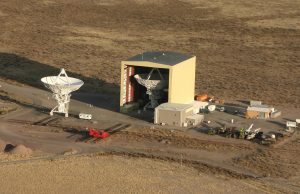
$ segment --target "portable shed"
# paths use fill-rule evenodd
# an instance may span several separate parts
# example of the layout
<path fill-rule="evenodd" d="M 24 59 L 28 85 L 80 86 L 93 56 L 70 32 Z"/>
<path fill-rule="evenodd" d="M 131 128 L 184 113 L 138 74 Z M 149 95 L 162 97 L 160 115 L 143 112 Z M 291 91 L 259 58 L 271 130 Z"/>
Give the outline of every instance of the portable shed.
<path fill-rule="evenodd" d="M 271 113 L 274 112 L 274 108 L 273 108 L 266 106 L 262 105 L 260 106 L 249 106 L 247 109 L 246 114 L 246 118 L 255 118 L 266 119 L 271 117 Z"/>
<path fill-rule="evenodd" d="M 154 68 L 159 70 L 167 80 L 168 84 L 167 88 L 164 91 L 164 96 L 160 103 L 174 103 L 189 104 L 193 102 L 194 98 L 195 81 L 196 56 L 167 51 L 160 51 L 158 52 L 147 52 L 134 56 L 125 61 L 121 62 L 120 106 L 121 110 L 124 105 L 139 102 L 139 104 L 144 104 L 149 100 L 146 94 L 146 88 L 137 83 L 138 82 L 134 79 L 134 75 L 139 74 L 146 74 L 150 72 Z"/>

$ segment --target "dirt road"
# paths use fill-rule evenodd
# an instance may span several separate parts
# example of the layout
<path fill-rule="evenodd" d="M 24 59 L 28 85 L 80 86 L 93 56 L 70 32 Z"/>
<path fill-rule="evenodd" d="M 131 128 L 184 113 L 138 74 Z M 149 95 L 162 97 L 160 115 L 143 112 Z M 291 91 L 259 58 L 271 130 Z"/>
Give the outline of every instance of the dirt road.
<path fill-rule="evenodd" d="M 13 156 L 0 154 L 0 174 L 5 175 L 7 183 L 0 191 L 7 193 L 21 193 L 18 187 L 12 187 L 11 183 L 24 185 L 22 192 L 31 193 L 40 193 L 52 186 L 53 193 L 60 191 L 64 185 L 71 194 L 74 189 L 83 192 L 96 193 L 100 190 L 110 192 L 140 192 L 144 191 L 151 193 L 159 191 L 166 193 L 197 193 L 206 192 L 220 193 L 224 192 L 237 193 L 243 192 L 250 193 L 258 192 L 267 193 L 296 193 L 300 190 L 299 183 L 300 179 L 298 150 L 299 134 L 295 134 L 290 141 L 275 147 L 265 147 L 252 145 L 231 140 L 204 140 L 202 136 L 192 137 L 180 131 L 171 132 L 160 130 L 140 129 L 138 134 L 130 129 L 114 134 L 109 138 L 94 144 L 88 144 L 76 141 L 80 136 L 61 131 L 54 130 L 49 126 L 43 127 L 4 123 L 0 121 L 0 136 L 6 141 L 14 145 L 23 144 L 33 149 L 34 153 L 30 158 Z M 98 190 L 104 182 L 114 183 L 112 187 L 105 187 Z M 88 153 L 96 153 L 88 156 L 76 155 Z M 161 143 L 165 139 L 169 140 L 170 144 Z M 29 173 L 31 182 L 27 182 L 29 176 L 23 176 Z M 47 176 L 41 175 L 47 171 Z M 17 182 L 11 180 L 17 178 Z M 37 182 L 40 186 L 36 187 Z M 119 177 L 123 177 L 121 181 Z"/>
<path fill-rule="evenodd" d="M 23 168 L 19 169 L 18 165 L 25 165 L 24 169 L 32 168 L 24 164 L 29 164 L 35 165 L 42 161 L 57 159 L 68 159 L 69 155 L 79 154 L 100 153 L 105 156 L 129 157 L 133 161 L 137 158 L 145 158 L 150 160 L 176 163 L 195 170 L 202 174 L 213 177 L 217 182 L 219 176 L 234 182 L 224 183 L 229 188 L 231 184 L 241 184 L 243 189 L 251 190 L 250 187 L 268 193 L 296 193 L 299 189 L 299 158 L 297 154 L 299 150 L 299 134 L 296 133 L 293 137 L 273 147 L 266 147 L 243 140 L 230 139 L 218 136 L 209 136 L 196 130 L 163 129 L 146 122 L 123 115 L 119 113 L 95 107 L 91 108 L 84 103 L 72 99 L 71 111 L 87 110 L 93 112 L 95 122 L 84 121 L 71 117 L 66 119 L 57 115 L 51 118 L 48 114 L 53 102 L 45 97 L 50 93 L 30 87 L 23 87 L 1 82 L 2 88 L 1 98 L 8 96 L 13 106 L 17 107 L 16 111 L 0 116 L 0 136 L 7 144 L 18 145 L 23 144 L 33 150 L 32 158 L 16 157 L 6 153 L 0 155 L 0 166 L 11 165 L 11 169 L 16 168 L 16 172 L 23 173 Z M 83 130 L 86 126 L 101 129 L 108 129 L 115 131 L 109 138 L 102 141 L 85 143 L 83 133 L 77 130 Z M 211 185 L 212 192 L 219 192 L 217 185 Z M 42 168 L 52 168 L 50 164 L 45 162 Z M 63 167 L 64 163 L 58 162 L 58 166 Z M 198 187 L 202 191 L 206 191 L 206 188 Z M 235 187 L 228 191 L 236 192 Z M 144 184 L 140 189 L 149 187 Z M 59 176 L 53 173 L 52 177 Z M 30 102 L 25 101 L 30 98 Z M 82 165 L 90 162 L 86 161 Z M 69 184 L 68 180 L 65 184 Z"/>

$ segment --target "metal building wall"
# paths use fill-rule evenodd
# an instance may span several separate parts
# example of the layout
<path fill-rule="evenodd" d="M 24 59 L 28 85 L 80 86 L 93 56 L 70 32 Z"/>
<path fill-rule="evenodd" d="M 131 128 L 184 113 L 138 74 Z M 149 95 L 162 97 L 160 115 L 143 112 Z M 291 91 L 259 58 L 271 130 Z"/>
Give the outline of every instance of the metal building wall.
<path fill-rule="evenodd" d="M 196 57 L 187 60 L 172 67 L 170 71 L 169 80 L 169 98 L 168 102 L 171 103 L 175 103 L 188 104 L 193 102 L 194 101 L 195 91 L 195 79 L 196 61 Z"/>

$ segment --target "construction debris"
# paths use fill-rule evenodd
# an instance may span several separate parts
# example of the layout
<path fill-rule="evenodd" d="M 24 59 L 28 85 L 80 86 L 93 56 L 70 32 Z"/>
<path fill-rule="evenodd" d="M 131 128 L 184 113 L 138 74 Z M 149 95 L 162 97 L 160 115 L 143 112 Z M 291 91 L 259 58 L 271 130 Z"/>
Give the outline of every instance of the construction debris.
<path fill-rule="evenodd" d="M 254 139 L 259 132 L 260 130 L 260 128 L 258 128 L 252 131 L 250 130 L 245 132 L 245 136 L 247 140 L 249 140 Z"/>
<path fill-rule="evenodd" d="M 264 132 L 260 132 L 261 128 L 252 129 L 254 125 L 255 124 L 251 124 L 248 129 L 233 127 L 227 127 L 225 126 L 213 128 L 211 127 L 208 128 L 207 133 L 209 135 L 215 135 L 217 134 L 228 138 L 232 138 L 243 139 L 255 142 L 264 145 L 268 145 L 272 144 L 285 137 L 282 133 L 272 133 L 264 134 Z"/>
<path fill-rule="evenodd" d="M 208 95 L 206 94 L 199 94 L 195 96 L 195 100 L 198 101 L 202 101 L 203 102 L 208 101 Z"/>

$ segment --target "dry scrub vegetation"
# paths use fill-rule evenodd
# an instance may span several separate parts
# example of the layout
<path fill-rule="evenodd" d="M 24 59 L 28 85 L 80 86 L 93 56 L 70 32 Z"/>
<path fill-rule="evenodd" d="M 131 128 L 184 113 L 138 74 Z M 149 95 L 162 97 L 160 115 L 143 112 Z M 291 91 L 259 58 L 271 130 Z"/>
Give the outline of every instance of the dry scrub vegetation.
<path fill-rule="evenodd" d="M 1 78 L 11 79 L 36 85 L 37 79 L 46 74 L 58 72 L 58 68 L 63 67 L 85 80 L 86 84 L 82 91 L 100 91 L 118 92 L 120 61 L 141 52 L 155 50 L 170 50 L 197 55 L 197 66 L 196 87 L 197 91 L 203 91 L 227 99 L 259 99 L 269 103 L 299 106 L 300 58 L 300 9 L 300 1 L 271 0 L 263 1 L 253 1 L 239 0 L 229 1 L 215 0 L 211 1 L 201 0 L 136 0 L 126 1 L 88 0 L 84 1 L 74 0 L 50 0 L 44 1 L 34 0 L 18 1 L 0 1 L 0 56 Z"/>
<path fill-rule="evenodd" d="M 217 177 L 201 174 L 197 170 L 174 163 L 159 161 L 155 161 L 148 159 L 135 159 L 117 156 L 86 156 L 82 157 L 73 157 L 66 159 L 40 161 L 36 161 L 25 163 L 0 165 L 1 192 L 6 193 L 67 193 L 119 193 L 200 193 L 225 193 L 223 192 L 238 193 L 244 192 L 253 193 L 261 190 L 258 188 L 251 188 L 246 182 L 238 180 L 229 180 L 221 177 Z M 19 186 L 12 186 L 11 182 Z"/>

